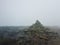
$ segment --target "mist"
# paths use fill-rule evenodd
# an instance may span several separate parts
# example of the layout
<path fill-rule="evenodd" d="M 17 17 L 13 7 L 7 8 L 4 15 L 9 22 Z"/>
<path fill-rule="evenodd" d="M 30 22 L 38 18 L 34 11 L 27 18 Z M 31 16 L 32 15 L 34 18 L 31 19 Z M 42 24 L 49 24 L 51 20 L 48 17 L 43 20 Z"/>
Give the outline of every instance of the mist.
<path fill-rule="evenodd" d="M 0 26 L 28 26 L 35 22 L 37 20 L 39 20 L 43 25 L 48 26 L 60 26 L 60 0 L 0 0 Z"/>

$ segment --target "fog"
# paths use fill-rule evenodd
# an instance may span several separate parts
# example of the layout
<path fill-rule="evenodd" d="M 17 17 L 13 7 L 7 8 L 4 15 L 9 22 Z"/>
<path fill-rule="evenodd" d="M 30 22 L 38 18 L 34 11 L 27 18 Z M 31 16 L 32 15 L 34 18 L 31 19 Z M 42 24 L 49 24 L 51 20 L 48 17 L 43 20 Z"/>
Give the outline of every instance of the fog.
<path fill-rule="evenodd" d="M 48 26 L 60 26 L 60 0 L 0 0 L 0 26 L 28 26 L 35 22 L 37 20 L 39 20 L 43 25 Z"/>

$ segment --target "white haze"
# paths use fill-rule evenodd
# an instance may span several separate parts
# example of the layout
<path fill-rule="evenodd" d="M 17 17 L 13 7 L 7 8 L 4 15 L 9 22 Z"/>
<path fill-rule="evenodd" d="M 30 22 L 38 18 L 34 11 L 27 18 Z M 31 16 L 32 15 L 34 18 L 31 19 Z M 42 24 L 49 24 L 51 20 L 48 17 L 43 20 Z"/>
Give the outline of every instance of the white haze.
<path fill-rule="evenodd" d="M 26 26 L 30 25 L 36 21 L 37 19 L 44 25 L 49 26 L 47 25 L 52 26 L 60 26 L 60 0 L 0 0 L 0 26 Z"/>

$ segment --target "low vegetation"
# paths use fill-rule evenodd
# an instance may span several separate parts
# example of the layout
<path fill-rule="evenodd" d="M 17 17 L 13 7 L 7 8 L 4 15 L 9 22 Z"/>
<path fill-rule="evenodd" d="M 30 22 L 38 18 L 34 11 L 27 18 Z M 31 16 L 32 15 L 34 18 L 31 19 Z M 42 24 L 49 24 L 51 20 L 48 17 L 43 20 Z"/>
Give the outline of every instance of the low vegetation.
<path fill-rule="evenodd" d="M 52 31 L 48 28 L 44 27 L 37 19 L 36 23 L 33 24 L 27 28 L 26 27 L 24 28 L 21 27 L 21 30 L 20 27 L 16 28 L 17 27 L 13 28 L 15 27 L 10 28 L 8 27 L 4 27 L 2 28 L 1 26 L 0 31 L 0 45 L 60 45 L 60 37 L 59 33 Z M 13 29 L 13 30 L 12 31 L 12 29 Z"/>

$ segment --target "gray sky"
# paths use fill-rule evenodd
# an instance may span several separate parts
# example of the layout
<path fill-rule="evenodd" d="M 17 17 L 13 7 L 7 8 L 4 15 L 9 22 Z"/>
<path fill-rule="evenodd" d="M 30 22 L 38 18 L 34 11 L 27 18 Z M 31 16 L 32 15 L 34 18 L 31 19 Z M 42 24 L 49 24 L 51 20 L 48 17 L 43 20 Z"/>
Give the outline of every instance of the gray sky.
<path fill-rule="evenodd" d="M 37 19 L 44 25 L 45 25 L 49 26 L 47 25 L 52 26 L 60 26 L 60 0 L 0 0 L 0 26 L 21 26 L 19 25 L 23 26 L 24 25 L 25 26 L 30 25 L 36 21 Z"/>

